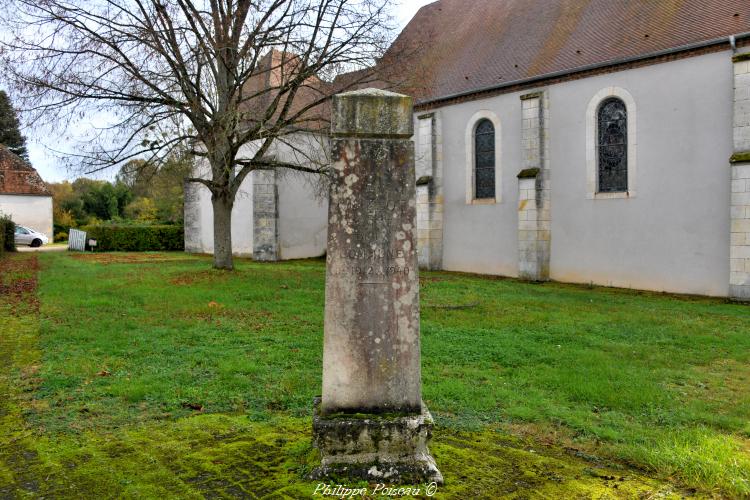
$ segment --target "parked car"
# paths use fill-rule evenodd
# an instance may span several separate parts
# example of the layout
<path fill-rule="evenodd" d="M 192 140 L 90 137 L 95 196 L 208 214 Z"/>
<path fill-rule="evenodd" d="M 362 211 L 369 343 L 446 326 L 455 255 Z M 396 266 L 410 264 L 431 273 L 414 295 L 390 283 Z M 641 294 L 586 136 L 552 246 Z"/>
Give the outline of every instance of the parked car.
<path fill-rule="evenodd" d="M 16 225 L 15 230 L 15 245 L 27 245 L 33 247 L 38 247 L 49 242 L 48 237 L 44 234 L 27 227 Z"/>

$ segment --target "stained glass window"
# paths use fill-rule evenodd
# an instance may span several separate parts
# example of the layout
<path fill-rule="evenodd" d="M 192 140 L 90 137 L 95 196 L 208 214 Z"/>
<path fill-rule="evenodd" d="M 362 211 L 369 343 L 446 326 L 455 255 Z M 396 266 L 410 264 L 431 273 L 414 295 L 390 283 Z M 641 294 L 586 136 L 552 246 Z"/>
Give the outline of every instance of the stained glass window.
<path fill-rule="evenodd" d="M 626 192 L 628 188 L 628 160 L 627 111 L 624 102 L 617 98 L 609 98 L 600 105 L 598 113 L 598 192 Z"/>
<path fill-rule="evenodd" d="M 477 125 L 475 131 L 475 199 L 482 199 L 495 198 L 495 131 L 494 126 L 490 120 L 486 119 L 482 119 Z"/>

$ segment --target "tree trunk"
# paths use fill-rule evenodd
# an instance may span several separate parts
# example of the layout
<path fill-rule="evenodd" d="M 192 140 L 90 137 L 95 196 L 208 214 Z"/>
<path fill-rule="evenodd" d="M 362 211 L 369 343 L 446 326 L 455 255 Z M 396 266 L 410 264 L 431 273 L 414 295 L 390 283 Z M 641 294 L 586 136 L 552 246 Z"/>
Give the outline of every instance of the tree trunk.
<path fill-rule="evenodd" d="M 231 216 L 234 200 L 230 196 L 222 194 L 212 194 L 213 216 L 214 244 L 214 268 L 218 269 L 233 270 L 232 240 L 231 229 Z"/>

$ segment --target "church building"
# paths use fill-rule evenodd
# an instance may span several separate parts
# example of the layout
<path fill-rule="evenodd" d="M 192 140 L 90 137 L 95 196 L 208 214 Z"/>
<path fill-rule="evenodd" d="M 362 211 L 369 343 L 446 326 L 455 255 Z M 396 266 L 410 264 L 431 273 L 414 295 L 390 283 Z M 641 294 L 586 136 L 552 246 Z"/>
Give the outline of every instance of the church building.
<path fill-rule="evenodd" d="M 419 247 L 420 265 L 425 268 L 508 276 L 537 281 L 551 280 L 750 300 L 750 1 L 740 0 L 440 0 L 421 8 L 391 48 L 412 54 L 405 66 L 422 88 L 415 92 L 414 139 L 416 149 Z M 247 179 L 246 197 L 235 206 L 236 252 L 270 260 L 319 256 L 325 251 L 326 202 L 309 190 L 304 179 L 257 173 Z M 205 188 L 191 187 L 186 196 L 186 249 L 210 252 L 210 199 Z"/>

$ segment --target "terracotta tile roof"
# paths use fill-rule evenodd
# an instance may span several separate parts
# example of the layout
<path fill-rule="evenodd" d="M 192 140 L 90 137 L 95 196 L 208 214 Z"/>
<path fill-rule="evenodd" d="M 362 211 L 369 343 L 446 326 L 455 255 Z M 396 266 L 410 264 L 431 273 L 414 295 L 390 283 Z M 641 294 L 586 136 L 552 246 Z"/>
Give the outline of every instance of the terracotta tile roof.
<path fill-rule="evenodd" d="M 421 86 L 417 100 L 422 102 L 533 77 L 650 54 L 661 51 L 750 31 L 750 0 L 440 0 L 422 8 L 404 30 L 392 47 L 391 52 L 414 49 L 417 53 L 410 58 L 408 70 L 416 86 Z"/>
<path fill-rule="evenodd" d="M 52 196 L 48 188 L 35 169 L 21 158 L 10 151 L 4 146 L 0 144 L 0 195 L 5 194 L 27 195 Z"/>

